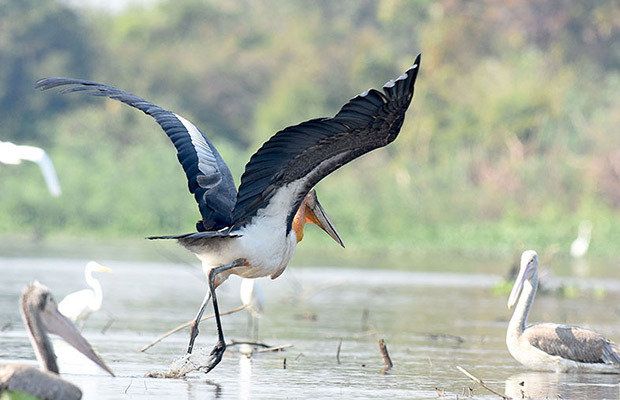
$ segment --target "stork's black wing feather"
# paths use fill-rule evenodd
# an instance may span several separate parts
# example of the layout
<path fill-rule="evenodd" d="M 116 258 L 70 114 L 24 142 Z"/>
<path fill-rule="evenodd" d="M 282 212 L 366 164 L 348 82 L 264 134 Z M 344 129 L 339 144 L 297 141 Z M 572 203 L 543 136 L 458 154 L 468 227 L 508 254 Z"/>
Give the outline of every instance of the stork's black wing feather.
<path fill-rule="evenodd" d="M 229 169 L 212 143 L 197 127 L 187 120 L 146 100 L 127 92 L 96 82 L 67 78 L 45 78 L 36 82 L 35 86 L 43 90 L 61 86 L 71 85 L 60 92 L 63 93 L 85 91 L 91 95 L 108 97 L 122 102 L 136 108 L 153 117 L 169 137 L 177 150 L 178 161 L 182 164 L 188 180 L 189 191 L 193 193 L 198 204 L 202 219 L 197 225 L 198 231 L 211 231 L 230 226 L 232 219 L 232 212 L 237 194 L 233 178 Z"/>
<path fill-rule="evenodd" d="M 294 183 L 295 185 L 290 196 L 290 213 L 287 217 L 288 228 L 290 231 L 292 219 L 306 194 L 321 179 L 348 162 L 374 149 L 387 145 L 396 138 L 404 121 L 405 113 L 412 99 L 421 57 L 418 55 L 413 66 L 395 80 L 387 82 L 382 91 L 370 89 L 351 100 L 332 118 L 314 119 L 285 129 L 275 134 L 252 156 L 241 179 L 237 200 L 233 213 L 233 223 L 236 229 L 250 223 L 258 211 L 266 207 L 278 190 Z"/>

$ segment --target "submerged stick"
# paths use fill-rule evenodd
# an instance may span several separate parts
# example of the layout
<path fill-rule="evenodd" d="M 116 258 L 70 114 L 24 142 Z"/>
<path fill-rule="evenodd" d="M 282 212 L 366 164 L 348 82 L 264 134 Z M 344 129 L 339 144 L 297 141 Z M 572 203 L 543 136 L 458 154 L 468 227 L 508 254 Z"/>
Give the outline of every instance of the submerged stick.
<path fill-rule="evenodd" d="M 247 345 L 261 348 L 252 351 L 256 353 L 273 352 L 284 350 L 284 349 L 293 347 L 293 344 L 288 344 L 276 346 L 271 346 L 264 343 L 252 341 L 243 341 L 231 340 L 231 342 L 227 344 L 227 348 L 230 347 L 240 345 Z"/>
<path fill-rule="evenodd" d="M 495 390 L 489 386 L 480 379 L 474 376 L 460 366 L 456 366 L 456 368 L 470 379 L 484 388 L 490 392 L 506 400 L 510 400 L 511 398 Z"/>
<path fill-rule="evenodd" d="M 243 344 L 257 347 L 268 348 L 273 347 L 271 346 L 261 342 L 251 341 L 240 341 L 233 339 L 232 339 L 230 343 L 227 344 L 227 348 L 228 347 L 239 345 L 243 345 Z"/>
<path fill-rule="evenodd" d="M 384 374 L 388 371 L 393 367 L 393 364 L 389 355 L 384 339 L 379 339 L 378 341 L 384 365 L 382 372 Z"/>
<path fill-rule="evenodd" d="M 340 359 L 340 355 L 341 347 L 343 340 L 344 339 L 340 338 L 338 343 L 336 356 L 337 364 L 340 365 L 341 363 Z"/>
<path fill-rule="evenodd" d="M 284 350 L 284 349 L 293 347 L 293 345 L 292 344 L 288 344 L 286 345 L 274 346 L 272 347 L 264 348 L 256 350 L 256 353 L 270 352 L 274 352 Z"/>
<path fill-rule="evenodd" d="M 193 322 L 193 320 L 180 325 L 173 329 L 165 333 L 147 345 L 140 349 L 141 352 L 144 352 L 152 347 L 167 337 L 185 328 L 190 326 Z M 249 303 L 244 305 L 240 306 L 231 310 L 219 313 L 222 316 L 231 314 L 242 310 L 248 307 Z M 214 318 L 214 314 L 210 314 L 202 317 L 200 321 L 203 321 L 207 319 Z"/>

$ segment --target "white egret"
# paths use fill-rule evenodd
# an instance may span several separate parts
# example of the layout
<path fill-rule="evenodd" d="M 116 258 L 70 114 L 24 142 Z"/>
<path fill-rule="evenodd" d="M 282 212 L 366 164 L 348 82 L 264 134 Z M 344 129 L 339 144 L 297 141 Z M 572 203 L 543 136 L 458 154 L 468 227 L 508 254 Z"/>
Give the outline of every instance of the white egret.
<path fill-rule="evenodd" d="M 265 306 L 265 295 L 260 285 L 256 279 L 251 279 L 243 278 L 240 287 L 240 297 L 243 304 L 247 305 L 247 309 L 249 313 L 249 324 L 253 339 L 257 339 L 258 335 L 258 320 L 263 315 Z"/>
<path fill-rule="evenodd" d="M 102 287 L 99 281 L 93 277 L 93 272 L 112 272 L 109 268 L 105 267 L 94 261 L 87 262 L 84 272 L 86 281 L 92 289 L 85 289 L 69 294 L 59 303 L 58 307 L 61 313 L 75 323 L 83 323 L 92 313 L 101 309 L 103 297 Z"/>
<path fill-rule="evenodd" d="M 580 258 L 585 256 L 589 248 L 591 240 L 592 224 L 588 221 L 582 221 L 579 226 L 578 236 L 571 244 L 570 253 L 573 258 Z"/>

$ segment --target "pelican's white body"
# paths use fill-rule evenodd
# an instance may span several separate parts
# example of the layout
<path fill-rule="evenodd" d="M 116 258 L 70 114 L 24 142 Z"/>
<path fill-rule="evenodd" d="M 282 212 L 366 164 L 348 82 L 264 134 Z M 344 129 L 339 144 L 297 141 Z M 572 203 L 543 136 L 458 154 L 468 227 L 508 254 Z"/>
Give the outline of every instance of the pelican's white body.
<path fill-rule="evenodd" d="M 531 302 L 528 302 L 528 298 L 537 290 L 532 286 L 532 282 L 526 280 L 523 287 L 523 291 L 515 309 L 513 316 L 510 321 L 507 331 L 506 340 L 507 347 L 513 358 L 523 365 L 533 370 L 538 371 L 567 372 L 583 370 L 593 372 L 604 372 L 598 371 L 598 364 L 586 364 L 567 359 L 559 356 L 551 355 L 530 344 L 528 338 L 524 336 L 525 330 L 532 328 L 532 325 L 524 329 Z M 557 324 L 536 324 L 537 326 L 548 328 L 551 333 Z M 603 364 L 601 367 L 603 370 L 610 367 Z"/>
<path fill-rule="evenodd" d="M 538 259 L 535 251 L 529 250 L 522 255 L 521 268 L 508 303 L 509 308 L 513 305 L 519 290 L 518 285 L 522 281 L 522 290 L 507 329 L 506 340 L 507 348 L 512 356 L 523 365 L 533 370 L 541 371 L 564 372 L 615 373 L 620 373 L 620 364 L 585 362 L 578 361 L 557 355 L 550 354 L 533 345 L 529 340 L 538 340 L 543 343 L 552 343 L 558 333 L 557 329 L 573 329 L 576 334 L 572 340 L 564 342 L 564 353 L 568 354 L 570 349 L 579 349 L 582 353 L 591 353 L 597 350 L 593 348 L 590 339 L 602 337 L 595 332 L 576 327 L 564 326 L 552 323 L 544 323 L 532 324 L 526 327 L 526 321 L 537 290 L 538 278 Z M 531 259 L 535 256 L 535 266 L 528 272 L 524 273 L 525 267 L 524 259 Z"/>

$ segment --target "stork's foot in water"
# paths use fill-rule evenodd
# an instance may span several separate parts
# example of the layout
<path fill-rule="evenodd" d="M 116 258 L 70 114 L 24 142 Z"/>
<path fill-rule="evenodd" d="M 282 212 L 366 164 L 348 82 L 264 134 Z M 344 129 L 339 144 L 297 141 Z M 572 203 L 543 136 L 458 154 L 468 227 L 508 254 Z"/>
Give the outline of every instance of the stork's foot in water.
<path fill-rule="evenodd" d="M 204 367 L 200 368 L 203 369 L 205 373 L 209 372 L 219 364 L 226 349 L 226 345 L 225 342 L 220 340 L 216 344 L 210 353 L 210 357 L 208 363 Z"/>

